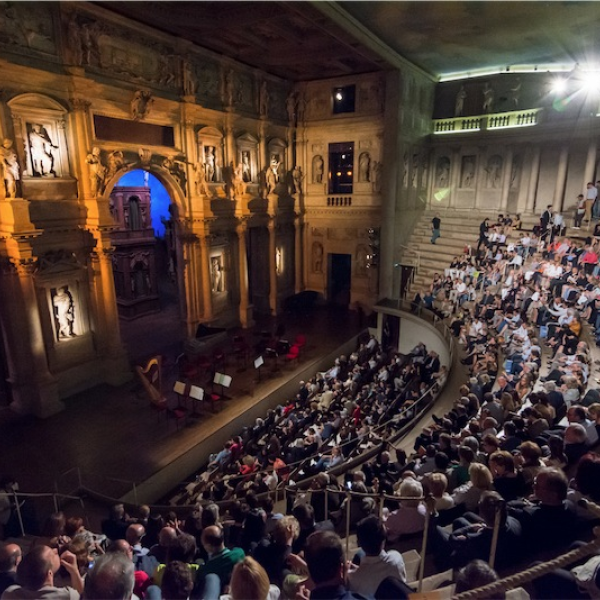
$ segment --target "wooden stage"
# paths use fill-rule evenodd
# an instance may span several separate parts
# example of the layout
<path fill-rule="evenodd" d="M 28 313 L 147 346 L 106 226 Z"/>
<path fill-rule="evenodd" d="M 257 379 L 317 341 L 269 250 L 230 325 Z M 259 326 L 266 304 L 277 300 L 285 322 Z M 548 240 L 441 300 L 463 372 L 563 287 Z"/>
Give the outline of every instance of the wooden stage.
<path fill-rule="evenodd" d="M 2 442 L 0 457 L 0 475 L 12 475 L 18 481 L 22 492 L 69 492 L 77 488 L 80 480 L 85 486 L 114 498 L 126 496 L 129 501 L 154 502 L 203 464 L 209 453 L 219 449 L 225 440 L 271 407 L 293 398 L 301 380 L 330 365 L 338 348 L 359 332 L 357 314 L 337 307 L 317 307 L 311 314 L 285 319 L 286 338 L 293 340 L 297 333 L 307 334 L 307 345 L 298 363 L 291 365 L 280 357 L 277 371 L 271 373 L 269 365 L 263 369 L 260 383 L 250 360 L 247 369 L 238 372 L 239 366 L 231 359 L 222 371 L 234 377 L 228 394 L 231 398 L 217 414 L 206 411 L 201 418 L 191 420 L 177 431 L 175 420 L 165 421 L 163 414 L 159 420 L 136 379 L 119 388 L 101 386 L 68 399 L 66 411 L 47 419 L 19 418 L 6 409 L 0 410 L 0 434 Z M 163 388 L 171 391 L 176 377 L 174 358 L 181 350 L 181 345 L 166 341 L 160 334 L 160 327 L 156 327 L 156 340 L 143 339 L 145 353 L 163 353 L 166 357 L 167 371 Z M 265 327 L 263 323 L 246 334 L 249 343 Z M 176 396 L 170 392 L 170 400 L 176 404 Z M 136 483 L 136 498 L 130 491 Z M 130 355 L 137 355 L 130 347 Z"/>

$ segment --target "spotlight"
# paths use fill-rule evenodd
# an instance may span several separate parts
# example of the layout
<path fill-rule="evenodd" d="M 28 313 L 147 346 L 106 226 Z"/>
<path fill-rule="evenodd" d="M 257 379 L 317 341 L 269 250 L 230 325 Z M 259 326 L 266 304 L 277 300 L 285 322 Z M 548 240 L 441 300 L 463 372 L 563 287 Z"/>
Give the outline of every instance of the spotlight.
<path fill-rule="evenodd" d="M 341 101 L 343 98 L 343 96 L 341 92 L 339 90 L 335 95 L 336 100 Z"/>
<path fill-rule="evenodd" d="M 583 86 L 586 91 L 591 92 L 597 92 L 600 88 L 600 78 L 598 72 L 589 71 L 591 72 L 586 72 L 583 76 Z"/>
<path fill-rule="evenodd" d="M 563 78 L 558 78 L 553 81 L 552 86 L 551 88 L 553 93 L 558 94 L 562 93 L 566 91 L 567 83 L 567 81 Z"/>

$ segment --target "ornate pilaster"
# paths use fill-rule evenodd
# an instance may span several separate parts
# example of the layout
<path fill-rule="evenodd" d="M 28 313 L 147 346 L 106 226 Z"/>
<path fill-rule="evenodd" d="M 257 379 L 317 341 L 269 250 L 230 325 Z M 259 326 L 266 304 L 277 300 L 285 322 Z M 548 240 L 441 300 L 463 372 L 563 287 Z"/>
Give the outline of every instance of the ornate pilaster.
<path fill-rule="evenodd" d="M 582 191 L 585 190 L 588 182 L 594 182 L 594 175 L 596 162 L 597 152 L 597 142 L 595 138 L 589 142 L 584 175 L 584 181 L 581 187 Z"/>
<path fill-rule="evenodd" d="M 568 167 L 569 147 L 566 145 L 562 145 L 560 153 L 554 195 L 552 206 L 553 206 L 553 211 L 561 211 L 564 195 Z"/>
<path fill-rule="evenodd" d="M 514 152 L 512 146 L 508 146 L 506 154 L 502 185 L 502 192 L 500 209 L 503 214 L 506 213 L 508 205 L 508 198 L 510 190 L 513 161 L 513 154 Z"/>
<path fill-rule="evenodd" d="M 179 233 L 179 241 L 181 245 L 182 253 L 183 288 L 185 291 L 185 304 L 186 326 L 188 336 L 194 336 L 197 325 L 200 321 L 199 290 L 197 275 L 200 272 L 198 251 L 199 249 L 199 239 L 194 233 Z"/>
<path fill-rule="evenodd" d="M 203 322 L 209 322 L 213 319 L 213 314 L 212 289 L 210 273 L 210 239 L 208 235 L 199 235 L 200 247 L 200 271 L 202 295 L 203 313 Z"/>
<path fill-rule="evenodd" d="M 302 215 L 296 214 L 294 219 L 295 235 L 295 250 L 294 254 L 295 262 L 295 292 L 296 294 L 304 290 L 303 267 L 303 255 L 302 251 L 303 229 L 304 225 Z"/>
<path fill-rule="evenodd" d="M 270 283 L 269 292 L 269 302 L 272 315 L 277 315 L 277 284 L 276 261 L 276 231 L 274 218 L 271 218 L 268 224 L 269 242 L 269 279 Z"/>
<path fill-rule="evenodd" d="M 533 213 L 535 209 L 536 200 L 539 177 L 541 158 L 541 149 L 539 144 L 536 144 L 533 150 L 533 153 L 530 172 L 530 177 L 528 187 L 528 191 L 526 207 L 526 211 L 529 213 Z"/>
<path fill-rule="evenodd" d="M 250 306 L 248 298 L 248 272 L 247 249 L 246 239 L 247 225 L 247 221 L 241 220 L 236 227 L 236 233 L 238 238 L 239 284 L 239 317 L 241 325 L 244 329 L 253 325 L 250 311 Z"/>

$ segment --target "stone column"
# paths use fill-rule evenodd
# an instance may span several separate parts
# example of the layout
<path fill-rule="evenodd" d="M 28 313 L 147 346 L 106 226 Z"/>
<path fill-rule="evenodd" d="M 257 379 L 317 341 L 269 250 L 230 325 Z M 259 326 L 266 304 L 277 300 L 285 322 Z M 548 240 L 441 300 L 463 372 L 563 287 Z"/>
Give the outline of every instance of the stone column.
<path fill-rule="evenodd" d="M 241 325 L 244 329 L 253 325 L 252 319 L 250 313 L 250 306 L 248 298 L 248 272 L 247 249 L 246 241 L 247 223 L 243 219 L 236 227 L 236 232 L 238 239 L 238 255 L 239 287 L 239 316 Z"/>
<path fill-rule="evenodd" d="M 302 268 L 303 260 L 302 248 L 303 232 L 303 224 L 301 215 L 296 215 L 294 220 L 295 232 L 295 293 L 297 294 L 303 290 L 303 266 Z"/>
<path fill-rule="evenodd" d="M 181 268 L 183 276 L 183 288 L 185 292 L 185 304 L 186 326 L 187 332 L 189 336 L 193 336 L 200 320 L 199 315 L 199 304 L 197 278 L 200 270 L 197 263 L 197 255 L 196 250 L 199 246 L 199 242 L 196 235 L 188 233 L 180 233 L 179 238 L 182 249 L 182 264 Z"/>
<path fill-rule="evenodd" d="M 270 283 L 269 294 L 269 302 L 272 315 L 277 315 L 277 285 L 276 262 L 276 234 L 274 218 L 271 218 L 268 224 L 269 242 L 269 279 Z"/>
<path fill-rule="evenodd" d="M 506 152 L 504 169 L 503 173 L 502 188 L 500 210 L 502 214 L 506 214 L 508 203 L 508 198 L 510 190 L 513 158 L 513 147 L 508 147 Z"/>
<path fill-rule="evenodd" d="M 567 145 L 563 145 L 560 152 L 555 189 L 552 208 L 553 211 L 561 211 L 562 207 L 567 173 L 568 165 L 569 150 Z"/>
<path fill-rule="evenodd" d="M 235 167 L 236 158 L 235 153 L 235 141 L 233 135 L 233 129 L 229 124 L 225 128 L 225 143 L 226 157 L 224 163 L 224 167 L 229 167 L 233 161 Z"/>
<path fill-rule="evenodd" d="M 199 237 L 200 247 L 200 274 L 202 294 L 203 314 L 203 322 L 210 322 L 213 318 L 212 287 L 210 272 L 210 241 L 207 235 L 203 235 Z"/>
<path fill-rule="evenodd" d="M 100 354 L 105 367 L 105 380 L 112 385 L 120 385 L 131 378 L 131 374 L 128 363 L 127 355 L 121 341 L 119 319 L 117 307 L 117 303 L 112 266 L 112 248 L 107 244 L 97 248 L 96 252 L 92 255 L 92 259 L 95 264 L 96 284 L 96 309 L 101 315 L 101 327 L 96 332 L 97 338 L 101 338 Z"/>
<path fill-rule="evenodd" d="M 457 191 L 460 186 L 460 182 L 462 163 L 462 159 L 459 148 L 453 147 L 451 150 L 450 184 L 450 191 L 449 208 L 454 208 L 456 204 L 456 197 Z"/>
<path fill-rule="evenodd" d="M 533 213 L 535 210 L 536 199 L 539 176 L 541 156 L 541 149 L 538 143 L 536 144 L 533 151 L 527 197 L 526 210 L 529 213 Z"/>
<path fill-rule="evenodd" d="M 597 144 L 596 139 L 592 139 L 589 144 L 585 168 L 584 175 L 584 181 L 582 187 L 582 191 L 585 197 L 585 192 L 583 192 L 586 188 L 588 182 L 594 182 L 595 167 L 596 163 L 597 149 Z"/>

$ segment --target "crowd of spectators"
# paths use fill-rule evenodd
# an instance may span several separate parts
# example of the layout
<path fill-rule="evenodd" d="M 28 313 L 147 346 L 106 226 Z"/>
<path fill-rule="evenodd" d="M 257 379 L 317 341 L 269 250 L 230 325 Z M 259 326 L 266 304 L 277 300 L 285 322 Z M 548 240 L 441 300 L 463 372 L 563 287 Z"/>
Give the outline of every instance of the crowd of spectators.
<path fill-rule="evenodd" d="M 363 340 L 354 354 L 339 357 L 331 369 L 300 385 L 299 394 L 229 440 L 180 498 L 197 502 L 195 510 L 182 520 L 174 512 L 163 517 L 142 506 L 133 519 L 117 504 L 98 535 L 85 530 L 82 523 L 53 514 L 45 535 L 23 559 L 17 545 L 0 546 L 0 587 L 6 590 L 2 598 L 51 597 L 122 598 L 134 592 L 140 598 L 247 598 L 405 598 L 410 592 L 402 551 L 419 547 L 429 514 L 429 548 L 438 569 L 456 568 L 457 592 L 493 581 L 497 576 L 487 563 L 496 527 L 495 566 L 506 570 L 555 555 L 581 540 L 589 539 L 598 517 L 586 507 L 586 501 L 600 502 L 600 458 L 594 452 L 600 429 L 600 395 L 589 386 L 594 374 L 589 345 L 582 337 L 585 321 L 594 329 L 598 324 L 600 303 L 596 241 L 574 242 L 556 235 L 552 240 L 523 231 L 512 245 L 510 227 L 519 230 L 520 223 L 500 217 L 497 223 L 482 222 L 477 251 L 467 251 L 411 303 L 416 312 L 423 305 L 446 319 L 460 347 L 467 376 L 450 410 L 432 418 L 416 438 L 410 454 L 392 444 L 393 434 L 416 414 L 415 402 L 431 403 L 449 373 L 436 354 L 420 343 L 407 356 L 381 347 L 373 337 Z M 533 598 L 590 597 L 577 586 L 582 568 L 556 572 L 534 582 Z M 350 523 L 360 549 L 347 563 L 340 538 Z M 272 493 L 283 481 L 290 489 L 285 515 L 275 511 Z M 338 476 L 347 459 L 376 448 L 373 458 Z M 302 479 L 311 479 L 308 490 L 296 485 Z"/>

